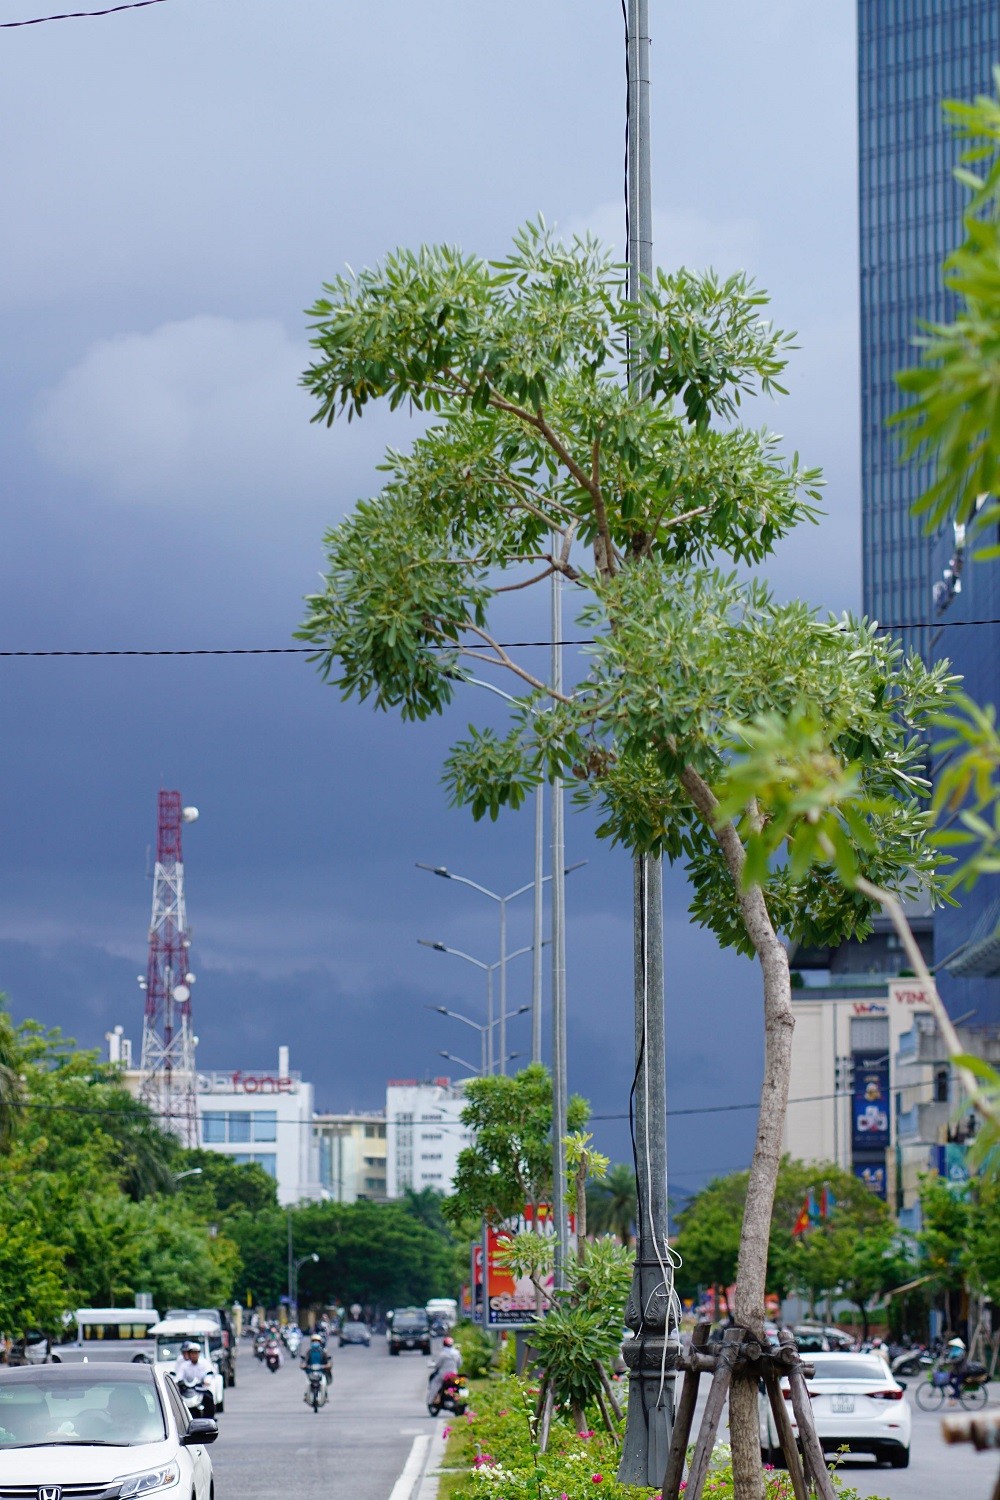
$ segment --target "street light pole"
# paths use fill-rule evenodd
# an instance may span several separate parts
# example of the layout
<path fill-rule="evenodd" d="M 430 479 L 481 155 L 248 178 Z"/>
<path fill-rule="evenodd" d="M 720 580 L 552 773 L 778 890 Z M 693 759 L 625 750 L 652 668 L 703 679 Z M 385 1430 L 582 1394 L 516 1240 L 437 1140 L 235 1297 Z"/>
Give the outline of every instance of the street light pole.
<path fill-rule="evenodd" d="M 494 1015 L 493 998 L 493 974 L 508 962 L 531 951 L 531 947 L 526 946 L 504 955 L 502 960 L 489 964 L 470 955 L 440 942 L 418 938 L 418 944 L 458 957 L 485 972 L 487 980 L 487 1022 L 483 1032 L 487 1040 L 486 1062 L 482 1071 L 484 1075 L 493 1073 L 495 1048 L 493 1042 Z M 498 1050 L 501 1057 L 506 1057 L 506 1039 L 504 1026 L 504 1039 Z M 510 1015 L 521 1015 L 528 1007 L 522 1007 Z M 504 1024 L 509 1015 L 504 1009 L 500 1014 Z M 441 1010 L 442 1006 L 429 1008 Z"/>
<path fill-rule="evenodd" d="M 500 916 L 500 960 L 494 967 L 499 970 L 499 1013 L 500 1023 L 499 1060 L 501 1072 L 505 1072 L 506 963 L 508 957 L 515 956 L 506 954 L 506 907 L 509 902 L 535 888 L 536 881 L 529 882 L 506 894 L 502 895 L 476 882 L 452 872 L 443 866 L 435 866 L 418 861 L 416 866 L 438 876 L 472 888 L 498 904 Z M 586 864 L 585 859 L 565 868 L 561 857 L 557 873 L 561 878 Z M 555 891 L 561 880 L 553 880 L 554 908 L 553 943 L 555 943 Z M 553 875 L 542 876 L 542 884 L 554 879 Z M 497 689 L 500 696 L 510 697 Z"/>
<path fill-rule="evenodd" d="M 636 1259 L 625 1321 L 637 1336 L 622 1349 L 629 1369 L 628 1419 L 618 1472 L 619 1482 L 637 1486 L 662 1486 L 672 1434 L 677 1329 L 673 1325 L 673 1285 L 668 1236 L 664 1009 L 662 859 L 655 855 L 636 855 L 634 862 L 635 1110 L 635 1148 L 638 1167 Z M 649 75 L 650 50 L 648 0 L 627 0 L 628 48 L 628 296 L 633 303 L 642 301 L 652 274 L 652 246 Z M 631 396 L 640 400 L 647 394 L 647 378 L 638 359 L 630 356 L 628 373 Z"/>

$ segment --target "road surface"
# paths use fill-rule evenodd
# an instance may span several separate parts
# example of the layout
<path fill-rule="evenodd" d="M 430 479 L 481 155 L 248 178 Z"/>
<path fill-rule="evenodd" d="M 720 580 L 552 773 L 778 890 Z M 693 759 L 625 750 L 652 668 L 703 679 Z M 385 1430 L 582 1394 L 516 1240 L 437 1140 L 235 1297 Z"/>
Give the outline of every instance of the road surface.
<path fill-rule="evenodd" d="M 342 1495 L 353 1500 L 388 1500 L 406 1464 L 417 1435 L 431 1435 L 436 1427 L 423 1402 L 427 1375 L 426 1359 L 417 1353 L 389 1357 L 384 1337 L 373 1337 L 371 1348 L 329 1345 L 333 1366 L 333 1390 L 327 1406 L 314 1414 L 301 1397 L 307 1382 L 296 1361 L 289 1360 L 273 1375 L 254 1358 L 248 1341 L 240 1341 L 236 1386 L 225 1391 L 225 1410 L 219 1417 L 220 1436 L 211 1451 L 215 1473 L 215 1500 L 325 1500 Z"/>

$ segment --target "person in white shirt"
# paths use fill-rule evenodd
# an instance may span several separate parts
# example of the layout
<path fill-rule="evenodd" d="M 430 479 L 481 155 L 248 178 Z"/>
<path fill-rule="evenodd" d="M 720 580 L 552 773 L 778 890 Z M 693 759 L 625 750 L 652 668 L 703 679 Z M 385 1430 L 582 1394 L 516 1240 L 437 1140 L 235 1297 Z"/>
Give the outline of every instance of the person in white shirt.
<path fill-rule="evenodd" d="M 462 1354 L 450 1335 L 443 1338 L 441 1350 L 431 1365 L 426 1399 L 428 1405 L 434 1404 L 446 1376 L 459 1373 L 462 1363 Z"/>
<path fill-rule="evenodd" d="M 196 1414 L 205 1417 L 214 1417 L 215 1413 L 214 1397 L 207 1384 L 214 1372 L 214 1368 L 210 1360 L 205 1357 L 200 1343 L 190 1339 L 182 1344 L 181 1351 L 174 1368 L 173 1377 L 178 1386 L 206 1384 L 200 1411 Z"/>

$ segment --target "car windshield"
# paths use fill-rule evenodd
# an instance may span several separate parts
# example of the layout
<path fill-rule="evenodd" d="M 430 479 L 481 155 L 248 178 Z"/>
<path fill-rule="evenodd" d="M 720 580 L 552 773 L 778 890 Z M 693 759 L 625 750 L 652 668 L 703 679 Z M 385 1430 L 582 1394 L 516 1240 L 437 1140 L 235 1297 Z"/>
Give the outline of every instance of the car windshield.
<path fill-rule="evenodd" d="M 367 1333 L 367 1329 L 365 1325 L 357 1321 L 349 1321 L 344 1324 L 343 1332 Z"/>
<path fill-rule="evenodd" d="M 815 1381 L 861 1381 L 872 1383 L 885 1384 L 890 1378 L 885 1364 L 879 1357 L 835 1356 L 818 1354 L 809 1357 L 808 1363 L 815 1367 Z"/>
<path fill-rule="evenodd" d="M 428 1326 L 428 1321 L 425 1315 L 409 1314 L 405 1315 L 399 1315 L 394 1319 L 393 1326 L 394 1330 L 408 1332 L 425 1330 Z"/>
<path fill-rule="evenodd" d="M 196 1341 L 189 1335 L 179 1335 L 173 1336 L 157 1336 L 157 1358 L 159 1362 L 176 1362 L 185 1343 Z M 199 1337 L 200 1352 L 198 1357 L 204 1357 L 204 1347 Z"/>
<path fill-rule="evenodd" d="M 0 1376 L 0 1449 L 28 1446 L 61 1445 L 101 1445 L 128 1446 L 163 1441 L 166 1435 L 161 1408 L 152 1377 L 119 1379 L 79 1369 L 44 1366 L 32 1371 L 31 1379 Z"/>

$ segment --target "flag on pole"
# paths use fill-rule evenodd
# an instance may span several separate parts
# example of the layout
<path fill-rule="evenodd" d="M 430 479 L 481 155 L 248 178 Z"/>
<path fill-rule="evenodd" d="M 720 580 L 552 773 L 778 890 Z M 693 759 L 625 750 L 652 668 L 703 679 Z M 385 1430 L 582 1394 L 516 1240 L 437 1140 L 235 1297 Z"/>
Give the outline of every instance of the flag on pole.
<path fill-rule="evenodd" d="M 823 1219 L 827 1219 L 831 1218 L 837 1206 L 837 1201 L 828 1183 L 824 1183 L 822 1188 L 821 1197 L 821 1215 Z"/>
<path fill-rule="evenodd" d="M 814 1225 L 819 1222 L 821 1214 L 819 1202 L 814 1188 L 810 1187 L 808 1193 L 807 1199 L 809 1222 Z"/>
<path fill-rule="evenodd" d="M 792 1237 L 795 1238 L 804 1233 L 810 1224 L 810 1216 L 809 1212 L 810 1198 L 808 1194 L 805 1200 L 792 1229 Z"/>

